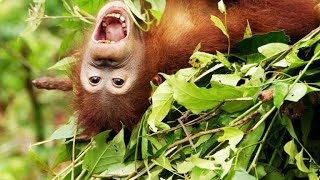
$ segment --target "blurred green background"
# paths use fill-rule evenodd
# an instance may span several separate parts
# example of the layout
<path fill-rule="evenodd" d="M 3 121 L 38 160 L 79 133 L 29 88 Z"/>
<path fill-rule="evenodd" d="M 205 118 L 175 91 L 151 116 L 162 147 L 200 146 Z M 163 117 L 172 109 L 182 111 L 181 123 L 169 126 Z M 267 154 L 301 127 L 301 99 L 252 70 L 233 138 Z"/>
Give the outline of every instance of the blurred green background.
<path fill-rule="evenodd" d="M 34 143 L 48 138 L 57 127 L 65 123 L 72 112 L 70 103 L 71 95 L 64 92 L 56 91 L 52 91 L 38 90 L 31 86 L 31 80 L 43 76 L 59 76 L 66 75 L 62 72 L 52 71 L 48 71 L 47 68 L 53 65 L 59 60 L 58 51 L 61 41 L 67 30 L 58 27 L 60 20 L 58 19 L 43 21 L 37 31 L 26 35 L 22 37 L 20 36 L 26 27 L 27 23 L 29 4 L 32 0 L 0 0 L 0 88 L 0 180 L 21 179 L 44 179 L 45 173 L 41 172 L 31 160 L 27 154 L 30 145 Z M 37 154 L 50 163 L 58 148 L 51 148 L 56 145 L 52 143 L 47 144 L 36 148 Z M 46 15 L 54 15 L 61 14 L 65 11 L 61 1 L 50 0 L 46 2 Z"/>

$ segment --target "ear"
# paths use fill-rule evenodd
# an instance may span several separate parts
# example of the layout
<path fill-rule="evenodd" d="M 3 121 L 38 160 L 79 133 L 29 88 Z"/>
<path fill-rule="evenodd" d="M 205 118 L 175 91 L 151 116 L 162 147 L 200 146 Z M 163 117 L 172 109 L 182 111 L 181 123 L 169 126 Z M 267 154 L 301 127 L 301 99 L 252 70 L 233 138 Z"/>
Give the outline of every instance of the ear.
<path fill-rule="evenodd" d="M 152 81 L 154 85 L 158 86 L 163 83 L 163 77 L 160 75 L 158 74 L 154 76 L 151 81 Z"/>
<path fill-rule="evenodd" d="M 158 74 L 156 75 L 151 79 L 152 83 L 156 86 L 158 86 L 163 83 L 164 79 L 163 78 L 161 75 Z M 152 96 L 154 92 L 153 88 L 150 93 L 150 95 L 149 102 L 151 100 L 151 96 Z"/>

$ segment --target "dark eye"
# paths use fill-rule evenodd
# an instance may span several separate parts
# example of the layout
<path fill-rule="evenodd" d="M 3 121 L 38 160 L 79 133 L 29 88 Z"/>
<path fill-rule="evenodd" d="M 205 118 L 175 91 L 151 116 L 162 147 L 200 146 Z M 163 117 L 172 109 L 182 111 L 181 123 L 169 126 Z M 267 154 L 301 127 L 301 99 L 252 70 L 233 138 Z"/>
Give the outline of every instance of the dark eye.
<path fill-rule="evenodd" d="M 91 85 L 95 86 L 100 82 L 101 78 L 97 76 L 93 76 L 89 78 L 89 80 Z"/>
<path fill-rule="evenodd" d="M 125 81 L 123 79 L 119 78 L 113 78 L 112 80 L 114 85 L 119 88 L 122 87 Z"/>

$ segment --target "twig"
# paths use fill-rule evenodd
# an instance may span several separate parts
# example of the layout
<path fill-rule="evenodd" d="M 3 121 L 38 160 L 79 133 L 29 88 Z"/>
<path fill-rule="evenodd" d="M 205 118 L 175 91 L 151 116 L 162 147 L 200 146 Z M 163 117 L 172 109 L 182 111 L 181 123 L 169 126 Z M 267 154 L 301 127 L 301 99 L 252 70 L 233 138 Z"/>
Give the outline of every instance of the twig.
<path fill-rule="evenodd" d="M 71 91 L 73 88 L 71 80 L 67 78 L 61 78 L 45 77 L 41 77 L 43 78 L 39 78 L 32 81 L 33 86 L 37 87 L 39 89 L 56 90 L 67 91 Z"/>
<path fill-rule="evenodd" d="M 187 137 L 188 139 L 190 143 L 190 144 L 195 151 L 195 147 L 193 142 L 191 138 L 190 139 L 190 135 L 187 130 L 185 126 L 182 121 L 183 119 L 187 119 L 187 118 L 190 113 L 190 111 L 187 111 L 184 115 L 177 119 L 177 120 L 180 124 L 182 128 L 186 135 L 186 139 Z"/>
<path fill-rule="evenodd" d="M 229 124 L 233 124 L 240 120 L 241 119 L 243 119 L 245 117 L 254 110 L 258 108 L 258 107 L 264 102 L 260 101 L 258 103 L 253 106 L 245 112 L 236 118 L 236 119 L 229 123 Z"/>
<path fill-rule="evenodd" d="M 249 134 L 250 133 L 256 129 L 257 129 L 260 124 L 266 120 L 269 116 L 276 108 L 275 105 L 274 107 L 265 114 L 264 114 L 260 120 L 256 123 L 254 127 L 246 131 L 245 134 Z"/>

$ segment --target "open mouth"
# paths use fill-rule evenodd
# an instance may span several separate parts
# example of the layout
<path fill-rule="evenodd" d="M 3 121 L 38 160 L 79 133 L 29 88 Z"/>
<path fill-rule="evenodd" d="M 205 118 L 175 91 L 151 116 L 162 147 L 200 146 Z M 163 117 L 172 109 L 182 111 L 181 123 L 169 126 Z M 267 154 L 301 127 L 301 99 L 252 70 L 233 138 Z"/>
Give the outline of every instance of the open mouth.
<path fill-rule="evenodd" d="M 94 40 L 99 43 L 115 43 L 127 37 L 128 35 L 128 31 L 129 25 L 128 21 L 129 21 L 128 17 L 124 9 L 115 7 L 108 9 L 106 13 L 100 20 L 97 25 L 97 27 L 95 31 Z"/>

